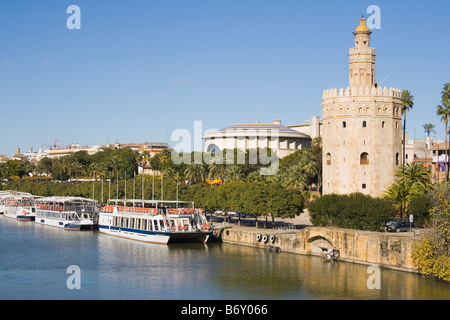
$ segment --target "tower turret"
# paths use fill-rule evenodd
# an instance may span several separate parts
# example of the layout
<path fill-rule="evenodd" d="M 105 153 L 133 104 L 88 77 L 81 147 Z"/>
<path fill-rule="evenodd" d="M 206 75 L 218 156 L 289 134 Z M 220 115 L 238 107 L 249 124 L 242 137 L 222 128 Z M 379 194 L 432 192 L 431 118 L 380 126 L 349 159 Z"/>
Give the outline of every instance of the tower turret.
<path fill-rule="evenodd" d="M 375 49 L 369 46 L 371 32 L 365 24 L 365 20 L 362 16 L 360 20 L 360 24 L 353 33 L 355 40 L 355 46 L 349 50 L 349 87 L 367 87 L 371 88 L 375 83 Z"/>

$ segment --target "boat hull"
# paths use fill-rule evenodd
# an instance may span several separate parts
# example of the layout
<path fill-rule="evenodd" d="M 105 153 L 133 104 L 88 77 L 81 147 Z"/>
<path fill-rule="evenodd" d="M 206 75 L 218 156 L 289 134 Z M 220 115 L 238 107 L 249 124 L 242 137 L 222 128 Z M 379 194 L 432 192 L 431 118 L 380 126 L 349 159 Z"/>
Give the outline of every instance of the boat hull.
<path fill-rule="evenodd" d="M 169 243 L 177 243 L 196 242 L 205 243 L 209 240 L 210 233 L 202 232 L 174 232 L 176 233 L 172 233 L 170 239 L 169 238 Z"/>
<path fill-rule="evenodd" d="M 80 230 L 82 225 L 78 222 L 74 221 L 75 222 L 70 222 L 58 220 L 46 219 L 36 219 L 35 221 L 36 223 L 44 225 L 63 229 L 68 230 Z"/>
<path fill-rule="evenodd" d="M 153 243 L 163 244 L 167 244 L 170 238 L 170 233 L 165 232 L 149 231 L 138 230 L 129 228 L 108 226 L 99 224 L 98 226 L 100 233 L 101 233 L 117 237 L 122 238 L 144 242 Z"/>
<path fill-rule="evenodd" d="M 17 220 L 22 221 L 34 221 L 35 219 L 35 217 L 33 216 L 26 215 L 22 216 L 20 215 L 16 217 Z"/>
<path fill-rule="evenodd" d="M 100 233 L 122 238 L 144 242 L 161 244 L 180 243 L 190 243 L 194 242 L 206 243 L 209 238 L 210 233 L 204 232 L 175 232 L 153 231 L 147 231 L 128 228 L 108 226 L 99 224 L 98 226 Z"/>
<path fill-rule="evenodd" d="M 24 213 L 22 214 L 18 211 L 24 211 L 22 210 L 7 210 L 3 213 L 5 217 L 15 219 L 21 221 L 34 221 L 35 219 L 35 215 L 30 213 Z"/>

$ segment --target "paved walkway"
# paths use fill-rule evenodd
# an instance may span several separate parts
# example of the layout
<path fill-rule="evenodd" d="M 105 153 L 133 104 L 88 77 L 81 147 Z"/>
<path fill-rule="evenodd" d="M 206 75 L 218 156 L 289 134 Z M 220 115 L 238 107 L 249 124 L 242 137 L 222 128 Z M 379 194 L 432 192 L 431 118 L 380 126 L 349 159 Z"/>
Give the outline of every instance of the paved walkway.
<path fill-rule="evenodd" d="M 306 227 L 312 226 L 309 215 L 308 211 L 306 210 L 299 215 L 294 218 L 275 218 L 274 221 L 275 225 L 272 227 L 272 218 L 270 217 L 267 218 L 267 223 L 266 230 L 271 230 L 271 232 L 278 232 L 282 233 L 287 232 L 291 232 L 302 229 Z M 227 217 L 227 221 L 224 223 L 224 216 L 218 215 L 213 215 L 213 222 L 215 229 L 219 229 L 222 227 L 230 227 L 234 229 L 241 229 L 251 231 L 261 230 L 260 229 L 264 230 L 265 217 L 261 216 L 258 216 L 258 228 L 254 227 L 256 226 L 255 217 L 249 217 L 241 218 L 241 222 L 239 226 L 239 219 L 236 217 Z"/>

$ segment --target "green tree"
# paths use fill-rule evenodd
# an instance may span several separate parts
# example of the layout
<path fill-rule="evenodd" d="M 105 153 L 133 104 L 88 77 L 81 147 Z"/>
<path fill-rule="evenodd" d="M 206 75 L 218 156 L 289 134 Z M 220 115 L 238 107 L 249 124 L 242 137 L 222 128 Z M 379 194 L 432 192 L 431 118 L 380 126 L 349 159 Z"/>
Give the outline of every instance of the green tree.
<path fill-rule="evenodd" d="M 413 95 L 407 90 L 403 90 L 402 93 L 402 106 L 401 110 L 403 117 L 404 121 L 403 128 L 403 160 L 402 164 L 405 164 L 406 162 L 405 146 L 406 142 L 406 115 L 408 111 L 412 110 L 414 104 L 413 101 Z"/>
<path fill-rule="evenodd" d="M 437 106 L 437 108 L 436 112 L 438 116 L 440 116 L 442 122 L 444 122 L 445 126 L 445 132 L 444 130 L 445 138 L 445 151 L 446 171 L 446 181 L 448 181 L 449 177 L 448 148 L 449 150 L 448 143 L 448 125 L 450 118 L 450 101 L 449 97 L 450 93 L 450 83 L 446 83 L 444 86 L 442 93 L 442 104 Z"/>
<path fill-rule="evenodd" d="M 282 170 L 281 175 L 281 179 L 283 186 L 287 188 L 291 188 L 299 190 L 303 190 L 307 185 L 308 179 L 307 175 L 301 166 L 302 165 L 296 165 Z"/>
<path fill-rule="evenodd" d="M 8 160 L 6 163 L 6 169 L 8 173 L 9 176 L 17 176 L 21 179 L 26 174 L 25 167 L 23 162 L 19 160 Z"/>
<path fill-rule="evenodd" d="M 219 179 L 223 181 L 225 177 L 226 169 L 226 165 L 223 163 L 218 163 L 214 162 L 210 164 L 208 168 L 208 178 L 213 179 Z"/>
<path fill-rule="evenodd" d="M 309 211 L 312 222 L 314 226 L 321 226 L 347 228 L 360 230 L 381 231 L 386 222 L 394 217 L 396 213 L 392 206 L 391 202 L 382 198 L 372 198 L 371 196 L 358 193 L 347 195 L 339 195 L 333 194 L 325 195 L 312 201 L 308 202 L 307 207 Z"/>
<path fill-rule="evenodd" d="M 231 164 L 226 167 L 226 171 L 225 176 L 227 181 L 237 181 L 242 180 L 244 176 L 243 167 L 242 165 L 238 164 Z"/>
<path fill-rule="evenodd" d="M 450 281 L 450 186 L 449 182 L 442 182 L 434 185 L 431 192 L 432 204 L 432 208 L 430 211 L 430 217 L 432 225 L 432 232 L 426 235 L 420 240 L 416 244 L 412 253 L 413 262 L 420 273 L 428 276 L 431 275 L 445 281 Z"/>
<path fill-rule="evenodd" d="M 38 171 L 43 174 L 50 175 L 52 175 L 53 171 L 53 163 L 51 159 L 46 157 L 44 158 L 42 158 L 37 165 Z"/>
<path fill-rule="evenodd" d="M 118 156 L 114 155 L 110 158 L 109 164 L 112 169 L 113 173 L 114 180 L 118 177 L 118 173 L 121 165 L 119 160 Z"/>
<path fill-rule="evenodd" d="M 427 135 L 427 137 L 429 137 L 431 132 L 436 133 L 434 130 L 435 126 L 434 124 L 428 123 L 423 125 L 424 131 Z"/>
<path fill-rule="evenodd" d="M 396 182 L 387 189 L 384 194 L 384 197 L 391 200 L 393 204 L 398 211 L 401 219 L 403 219 L 407 215 L 411 201 L 416 197 L 424 195 L 428 189 L 431 183 L 430 171 L 421 164 L 414 162 L 401 166 L 401 168 L 395 172 Z"/>
<path fill-rule="evenodd" d="M 194 184 L 197 183 L 204 181 L 205 175 L 205 170 L 202 164 L 197 164 L 193 163 L 188 165 L 184 172 L 185 177 L 189 182 Z"/>

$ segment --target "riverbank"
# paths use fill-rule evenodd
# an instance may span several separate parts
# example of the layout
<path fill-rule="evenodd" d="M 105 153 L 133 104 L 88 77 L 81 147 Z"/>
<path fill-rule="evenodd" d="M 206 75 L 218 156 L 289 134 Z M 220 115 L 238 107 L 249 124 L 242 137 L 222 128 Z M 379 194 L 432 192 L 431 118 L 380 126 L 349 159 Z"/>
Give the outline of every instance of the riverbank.
<path fill-rule="evenodd" d="M 265 249 L 272 249 L 276 248 L 283 252 L 308 255 L 320 255 L 334 248 L 340 250 L 340 260 L 372 265 L 410 272 L 418 272 L 412 262 L 412 254 L 414 243 L 422 237 L 423 232 L 404 232 L 400 233 L 374 232 L 348 229 L 315 227 L 311 224 L 308 213 L 304 212 L 300 216 L 290 219 L 275 218 L 273 229 L 271 219 L 267 224 L 270 228 L 261 228 L 265 221 L 258 218 L 258 229 L 253 218 L 242 219 L 239 226 L 237 218 L 233 217 L 230 221 L 224 222 L 222 217 L 213 217 L 214 231 L 214 238 L 225 243 L 249 246 Z"/>

